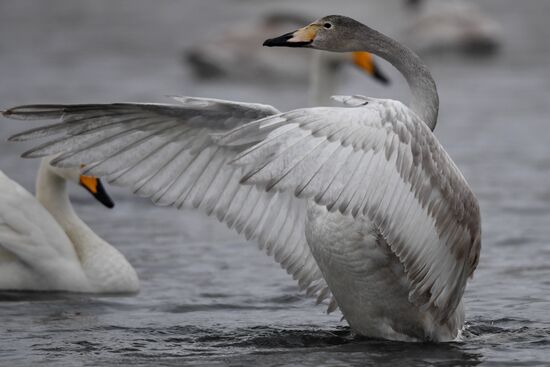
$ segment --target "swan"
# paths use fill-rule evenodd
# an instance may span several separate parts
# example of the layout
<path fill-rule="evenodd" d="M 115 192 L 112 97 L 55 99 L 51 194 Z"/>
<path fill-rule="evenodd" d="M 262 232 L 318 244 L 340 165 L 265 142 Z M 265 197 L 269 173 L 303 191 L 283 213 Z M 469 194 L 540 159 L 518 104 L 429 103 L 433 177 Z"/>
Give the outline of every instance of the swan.
<path fill-rule="evenodd" d="M 294 14 L 276 12 L 265 15 L 258 22 L 234 25 L 201 40 L 185 51 L 185 59 L 195 77 L 204 80 L 232 80 L 250 82 L 309 82 L 309 102 L 312 107 L 329 103 L 345 65 L 353 65 L 382 84 L 388 84 L 389 80 L 369 53 L 363 52 L 344 53 L 340 54 L 334 53 L 319 52 L 308 54 L 289 49 L 281 55 L 274 54 L 271 50 L 254 48 L 269 36 L 306 22 L 304 17 Z"/>
<path fill-rule="evenodd" d="M 416 13 L 411 18 L 411 22 L 406 28 L 402 39 L 417 51 L 422 53 L 455 51 L 467 54 L 486 55 L 492 55 L 499 49 L 501 42 L 501 27 L 496 21 L 483 14 L 478 5 L 460 0 L 436 1 L 438 0 L 419 1 L 408 0 L 409 7 Z"/>
<path fill-rule="evenodd" d="M 14 142 L 47 137 L 45 142 L 22 155 L 28 158 L 59 154 L 51 163 L 58 167 L 73 167 L 85 164 L 84 174 L 106 177 L 113 184 L 129 187 L 138 195 L 149 197 L 158 205 L 200 209 L 257 243 L 298 282 L 301 288 L 321 302 L 328 301 L 328 312 L 338 308 L 354 331 L 369 337 L 408 341 L 447 341 L 456 339 L 464 324 L 463 292 L 478 263 L 481 227 L 478 202 L 463 176 L 432 132 L 437 122 L 439 101 L 435 83 L 428 69 L 416 54 L 394 40 L 359 22 L 344 16 L 332 15 L 320 19 L 300 29 L 265 41 L 264 46 L 311 48 L 336 52 L 365 51 L 381 56 L 395 66 L 406 78 L 412 93 L 411 107 L 395 100 L 352 96 L 335 96 L 345 106 L 304 108 L 282 113 L 270 105 L 191 97 L 174 97 L 180 104 L 147 104 L 125 103 L 69 105 L 30 105 L 14 107 L 3 112 L 4 116 L 15 119 L 59 119 L 55 124 L 25 131 L 11 137 Z"/>
<path fill-rule="evenodd" d="M 66 181 L 78 183 L 85 188 L 97 199 L 110 209 L 114 205 L 97 178 L 80 174 L 80 168 L 58 168 L 50 165 L 51 157 L 42 159 L 36 181 L 36 198 L 0 170 L 0 290 L 62 291 L 104 293 L 131 293 L 139 291 L 139 282 L 135 271 L 122 254 L 94 233 L 76 214 L 71 205 L 66 188 Z"/>

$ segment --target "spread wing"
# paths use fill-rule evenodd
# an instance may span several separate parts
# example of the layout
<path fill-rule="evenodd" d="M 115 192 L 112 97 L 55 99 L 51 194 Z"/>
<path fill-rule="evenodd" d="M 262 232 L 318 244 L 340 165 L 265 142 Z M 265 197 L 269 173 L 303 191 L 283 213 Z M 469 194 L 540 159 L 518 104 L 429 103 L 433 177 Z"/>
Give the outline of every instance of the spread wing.
<path fill-rule="evenodd" d="M 211 135 L 225 133 L 245 123 L 280 113 L 271 106 L 208 99 L 175 97 L 182 105 L 140 104 L 127 103 L 88 105 L 40 105 L 16 107 L 4 112 L 4 116 L 17 119 L 60 119 L 60 123 L 35 129 L 13 136 L 10 140 L 26 140 L 38 138 L 48 138 L 47 142 L 23 155 L 27 157 L 39 157 L 60 154 L 51 164 L 62 166 L 74 166 L 85 164 L 85 174 L 106 177 L 111 183 L 132 188 L 136 194 L 151 198 L 157 205 L 198 208 L 255 241 L 307 290 L 309 294 L 317 296 L 319 303 L 331 295 L 305 240 L 305 201 L 287 193 L 267 192 L 259 188 L 240 184 L 243 168 L 227 164 L 242 150 L 261 140 L 263 132 L 252 135 L 231 147 L 218 145 Z M 335 309 L 336 303 L 332 300 L 328 310 Z"/>
<path fill-rule="evenodd" d="M 415 114 L 400 102 L 389 100 L 379 100 L 356 96 L 336 98 L 356 108 L 314 108 L 297 110 L 266 118 L 238 127 L 219 138 L 219 145 L 236 146 L 261 132 L 266 136 L 261 141 L 238 154 L 232 164 L 247 169 L 240 182 L 264 188 L 269 192 L 290 192 L 300 198 L 309 198 L 331 210 L 354 216 L 367 216 L 378 228 L 403 266 L 412 287 L 409 294 L 410 301 L 424 309 L 431 309 L 440 321 L 445 321 L 455 310 L 463 294 L 467 279 L 477 265 L 480 247 L 480 216 L 477 201 L 462 175 L 430 130 Z"/>

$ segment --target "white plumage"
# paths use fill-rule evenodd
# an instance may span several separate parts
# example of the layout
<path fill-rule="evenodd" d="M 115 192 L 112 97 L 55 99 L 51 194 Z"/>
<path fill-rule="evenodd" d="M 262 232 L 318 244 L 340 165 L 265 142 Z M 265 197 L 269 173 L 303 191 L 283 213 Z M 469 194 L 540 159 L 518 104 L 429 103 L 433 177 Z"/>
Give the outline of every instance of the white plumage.
<path fill-rule="evenodd" d="M 37 199 L 27 191 L 0 171 L 0 290 L 62 291 L 106 293 L 115 293 L 138 292 L 139 282 L 135 271 L 122 254 L 94 233 L 73 211 L 65 187 L 65 180 L 78 179 L 79 169 L 59 169 L 49 166 L 49 158 L 42 162 L 37 179 Z"/>

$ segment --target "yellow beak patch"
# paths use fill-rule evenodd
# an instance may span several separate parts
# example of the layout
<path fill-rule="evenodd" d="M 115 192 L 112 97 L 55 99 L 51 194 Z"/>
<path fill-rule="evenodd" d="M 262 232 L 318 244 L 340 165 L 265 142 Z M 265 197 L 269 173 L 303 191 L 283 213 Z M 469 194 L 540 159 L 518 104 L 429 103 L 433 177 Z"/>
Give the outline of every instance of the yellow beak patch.
<path fill-rule="evenodd" d="M 316 36 L 318 30 L 320 26 L 315 24 L 312 24 L 305 27 L 301 28 L 297 30 L 292 34 L 292 38 L 288 39 L 287 43 L 288 42 L 305 42 L 309 43 L 313 41 Z"/>
<path fill-rule="evenodd" d="M 80 184 L 93 194 L 97 194 L 98 190 L 98 180 L 96 177 L 81 175 L 80 178 Z"/>

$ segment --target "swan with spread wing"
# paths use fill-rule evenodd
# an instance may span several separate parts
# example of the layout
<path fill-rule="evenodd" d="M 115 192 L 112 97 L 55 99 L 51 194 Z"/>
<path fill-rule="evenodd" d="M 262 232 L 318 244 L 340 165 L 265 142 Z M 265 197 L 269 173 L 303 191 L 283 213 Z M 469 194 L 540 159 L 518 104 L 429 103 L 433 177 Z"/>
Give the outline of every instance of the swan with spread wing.
<path fill-rule="evenodd" d="M 410 108 L 397 101 L 354 96 L 334 97 L 346 106 L 306 108 L 281 113 L 271 106 L 211 99 L 176 97 L 179 104 L 142 104 L 34 105 L 15 107 L 3 112 L 4 116 L 17 119 L 57 119 L 62 121 L 15 135 L 11 140 L 48 139 L 45 143 L 25 153 L 24 157 L 38 157 L 59 154 L 52 162 L 53 166 L 68 167 L 86 164 L 85 174 L 106 177 L 111 183 L 132 188 L 136 194 L 149 197 L 159 205 L 198 208 L 255 241 L 298 281 L 299 285 L 320 301 L 329 299 L 329 310 L 339 308 L 353 329 L 366 336 L 399 340 L 449 341 L 456 338 L 465 321 L 462 298 L 467 281 L 477 266 L 480 248 L 480 216 L 477 200 L 460 172 L 432 132 L 437 122 L 438 96 L 435 83 L 428 69 L 412 51 L 380 33 L 348 17 L 327 16 L 293 32 L 266 41 L 263 45 L 311 48 L 339 52 L 367 51 L 385 58 L 404 75 L 413 94 Z"/>

